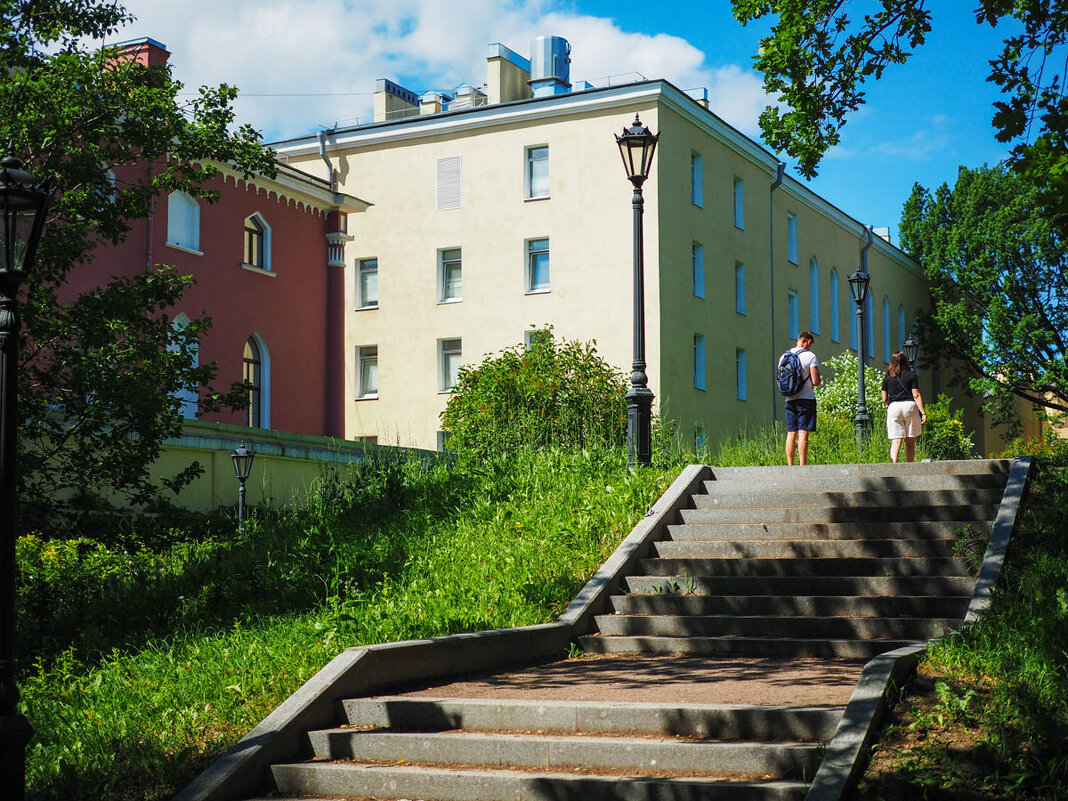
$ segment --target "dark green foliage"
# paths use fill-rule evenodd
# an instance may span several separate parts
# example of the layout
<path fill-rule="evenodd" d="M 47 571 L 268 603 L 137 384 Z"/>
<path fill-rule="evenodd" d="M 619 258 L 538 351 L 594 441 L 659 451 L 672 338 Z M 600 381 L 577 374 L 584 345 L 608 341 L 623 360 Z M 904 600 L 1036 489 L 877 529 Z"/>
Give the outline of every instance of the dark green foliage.
<path fill-rule="evenodd" d="M 244 403 L 236 387 L 221 396 L 206 386 L 214 376 L 214 364 L 195 365 L 195 344 L 208 328 L 206 318 L 177 333 L 167 313 L 191 281 L 171 270 L 150 271 L 108 284 L 69 303 L 59 301 L 59 291 L 73 270 L 92 259 L 98 244 L 120 242 L 130 230 L 130 220 L 146 217 L 163 193 L 178 189 L 212 200 L 201 184 L 219 172 L 212 162 L 229 162 L 242 171 L 273 174 L 273 160 L 248 126 L 232 130 L 234 87 L 203 88 L 192 100 L 179 99 L 183 86 L 172 79 L 169 67 L 145 67 L 94 47 L 130 18 L 113 0 L 0 0 L 0 130 L 0 143 L 11 143 L 31 173 L 56 180 L 57 192 L 22 306 L 24 330 L 19 390 L 25 424 L 20 433 L 24 483 L 22 498 L 41 511 L 54 505 L 64 491 L 104 490 L 142 503 L 156 495 L 145 469 L 158 455 L 161 442 L 181 430 L 180 392 L 200 392 L 204 410 Z M 197 472 L 195 466 L 163 484 L 177 489 Z M 122 179 L 113 189 L 107 171 L 121 172 Z"/>
<path fill-rule="evenodd" d="M 551 329 L 537 332 L 528 346 L 517 345 L 485 359 L 480 365 L 460 369 L 458 385 L 440 419 L 449 437 L 449 446 L 464 462 L 477 463 L 513 455 L 523 450 L 556 447 L 575 450 L 618 446 L 624 442 L 626 428 L 625 377 L 597 356 L 595 344 L 556 340 Z"/>
<path fill-rule="evenodd" d="M 1014 418 L 1014 398 L 1059 412 L 1068 411 L 1068 243 L 1038 202 L 1038 191 L 1025 180 L 1001 167 L 970 169 L 961 167 L 954 188 L 944 184 L 933 192 L 917 185 L 904 209 L 901 224 L 901 246 L 925 267 L 935 309 L 924 330 L 925 351 L 955 367 L 970 390 L 986 398 L 985 409 L 1006 422 Z"/>

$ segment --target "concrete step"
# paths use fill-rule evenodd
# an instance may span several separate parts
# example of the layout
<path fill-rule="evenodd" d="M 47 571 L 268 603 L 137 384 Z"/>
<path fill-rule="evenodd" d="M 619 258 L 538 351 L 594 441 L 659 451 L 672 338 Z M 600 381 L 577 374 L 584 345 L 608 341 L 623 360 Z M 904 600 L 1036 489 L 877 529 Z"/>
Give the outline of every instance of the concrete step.
<path fill-rule="evenodd" d="M 640 570 L 647 576 L 715 577 L 722 576 L 807 576 L 816 577 L 839 576 L 889 576 L 900 577 L 923 576 L 968 576 L 972 570 L 966 560 L 953 557 L 921 558 L 759 558 L 747 559 L 731 558 L 709 559 L 685 558 L 656 558 L 639 560 Z"/>
<path fill-rule="evenodd" d="M 768 491 L 758 486 L 747 492 L 712 492 L 691 496 L 695 508 L 727 509 L 838 508 L 909 508 L 965 506 L 969 505 L 993 507 L 999 504 L 1003 493 L 1002 489 L 966 489 L 889 491 L 885 490 L 852 492 L 846 491 L 787 493 Z"/>
<path fill-rule="evenodd" d="M 998 505 L 946 505 L 942 506 L 896 507 L 866 506 L 852 507 L 831 506 L 819 507 L 764 507 L 727 509 L 723 508 L 700 508 L 680 511 L 684 522 L 711 523 L 748 523 L 763 524 L 786 523 L 806 524 L 821 523 L 848 523 L 953 521 L 959 526 L 972 521 L 991 521 L 996 516 Z"/>
<path fill-rule="evenodd" d="M 959 576 L 934 577 L 930 576 L 825 576 L 815 580 L 810 576 L 656 576 L 640 575 L 626 577 L 627 590 L 632 593 L 651 595 L 828 595 L 919 595 L 923 596 L 970 595 L 975 584 L 975 578 Z"/>
<path fill-rule="evenodd" d="M 846 540 L 795 540 L 779 539 L 736 541 L 675 541 L 665 540 L 654 543 L 655 554 L 662 559 L 718 559 L 731 558 L 740 559 L 777 558 L 915 558 L 952 557 L 956 540 L 950 538 L 932 539 L 923 540 L 888 539 Z"/>
<path fill-rule="evenodd" d="M 709 771 L 717 775 L 767 775 L 783 778 L 800 778 L 814 774 L 823 746 L 813 743 L 702 742 L 670 738 L 625 738 L 589 735 L 579 736 L 510 733 L 357 731 L 348 727 L 309 732 L 314 758 L 323 760 L 354 759 L 365 762 L 403 762 L 424 765 L 462 765 L 471 767 L 596 772 L 624 772 L 630 775 L 698 775 Z"/>
<path fill-rule="evenodd" d="M 725 637 L 733 636 L 787 638 L 840 639 L 891 639 L 924 640 L 939 636 L 962 625 L 963 618 L 916 618 L 756 616 L 730 616 L 604 615 L 596 617 L 598 631 L 603 636 Z"/>
<path fill-rule="evenodd" d="M 514 699 L 462 699 L 395 696 L 377 696 L 343 700 L 345 719 L 349 725 L 366 729 L 391 729 L 395 731 L 433 731 L 456 730 L 491 731 L 536 731 L 551 734 L 591 733 L 644 736 L 675 736 L 708 740 L 739 739 L 762 741 L 784 739 L 805 742 L 830 740 L 842 714 L 841 707 L 801 707 L 623 702 L 533 701 Z"/>
<path fill-rule="evenodd" d="M 882 481 L 890 481 L 898 478 L 909 479 L 919 476 L 982 475 L 992 475 L 999 476 L 1006 480 L 1011 466 L 1011 459 L 992 460 L 969 460 L 882 464 L 816 465 L 798 466 L 732 467 L 712 467 L 714 480 L 729 481 L 783 481 L 804 482 L 825 479 Z"/>
<path fill-rule="evenodd" d="M 739 595 L 662 595 L 615 595 L 610 598 L 610 611 L 620 615 L 661 615 L 694 616 L 722 615 L 763 616 L 779 615 L 794 618 L 803 616 L 890 617 L 928 618 L 941 616 L 964 619 L 971 596 L 918 596 L 896 595 L 887 596 Z"/>
<path fill-rule="evenodd" d="M 585 636 L 578 639 L 580 647 L 589 653 L 702 654 L 772 657 L 781 658 L 806 657 L 829 659 L 868 659 L 890 650 L 915 644 L 915 640 L 895 639 L 852 639 L 732 637 L 606 636 Z"/>
<path fill-rule="evenodd" d="M 578 775 L 556 772 L 491 771 L 350 763 L 273 764 L 271 771 L 279 794 L 316 795 L 335 798 L 422 799 L 426 801 L 473 801 L 485 799 L 519 801 L 664 801 L 671 799 L 701 799 L 705 801 L 802 801 L 807 791 L 807 782 L 782 780 L 760 781 L 733 781 L 704 776 L 659 778 L 618 775 Z"/>
<path fill-rule="evenodd" d="M 903 539 L 933 539 L 956 538 L 968 527 L 984 536 L 989 536 L 990 525 L 989 521 L 884 521 L 848 522 L 779 523 L 763 521 L 736 523 L 723 521 L 720 514 L 709 510 L 684 509 L 679 512 L 682 523 L 667 526 L 668 536 L 673 541 L 706 540 L 760 540 L 777 539 L 800 540 Z"/>
<path fill-rule="evenodd" d="M 780 479 L 760 479 L 754 476 L 748 478 L 741 476 L 734 478 L 720 477 L 721 470 L 716 469 L 717 480 L 703 481 L 704 492 L 711 494 L 744 493 L 757 490 L 782 494 L 800 494 L 829 492 L 935 490 L 967 490 L 994 489 L 1000 492 L 1004 490 L 1007 474 L 980 474 L 974 475 L 952 474 L 933 475 L 915 474 L 873 478 L 849 477 L 802 477 L 795 472 L 792 476 Z"/>

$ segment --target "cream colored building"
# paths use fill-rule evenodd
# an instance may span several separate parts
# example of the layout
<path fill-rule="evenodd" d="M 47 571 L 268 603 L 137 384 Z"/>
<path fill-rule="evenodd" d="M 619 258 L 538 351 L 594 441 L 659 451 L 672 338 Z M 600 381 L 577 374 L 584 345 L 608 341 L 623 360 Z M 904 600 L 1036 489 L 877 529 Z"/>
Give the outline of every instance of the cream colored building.
<path fill-rule="evenodd" d="M 338 190 L 366 198 L 374 205 L 351 219 L 345 274 L 346 436 L 430 449 L 440 444 L 439 418 L 457 367 L 523 341 L 530 329 L 552 325 L 558 337 L 596 341 L 600 355 L 629 375 L 632 356 L 632 194 L 613 139 L 635 116 L 661 136 L 651 176 L 645 185 L 646 328 L 648 373 L 658 408 L 699 444 L 745 424 L 762 423 L 782 414 L 782 403 L 773 386 L 773 365 L 800 328 L 816 333 L 815 350 L 824 360 L 850 347 L 855 312 L 847 283 L 869 238 L 863 225 L 787 176 L 774 190 L 779 171 L 777 157 L 718 118 L 704 103 L 661 79 L 598 87 L 568 84 L 567 75 L 540 73 L 545 59 L 535 57 L 533 97 L 529 62 L 502 45 L 491 45 L 485 87 L 418 96 L 388 81 L 379 81 L 374 122 L 275 144 L 281 159 L 334 181 Z M 866 254 L 871 280 L 871 351 L 876 367 L 903 341 L 929 298 L 921 269 L 900 251 L 876 236 Z"/>

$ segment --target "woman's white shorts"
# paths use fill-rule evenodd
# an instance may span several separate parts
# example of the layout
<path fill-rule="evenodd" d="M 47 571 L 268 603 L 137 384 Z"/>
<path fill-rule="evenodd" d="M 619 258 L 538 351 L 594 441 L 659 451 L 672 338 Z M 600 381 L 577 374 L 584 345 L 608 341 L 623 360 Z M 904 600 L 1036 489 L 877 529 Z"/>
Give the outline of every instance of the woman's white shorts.
<path fill-rule="evenodd" d="M 889 404 L 887 408 L 887 427 L 888 439 L 918 438 L 921 432 L 921 418 L 917 404 L 913 401 L 897 401 Z"/>

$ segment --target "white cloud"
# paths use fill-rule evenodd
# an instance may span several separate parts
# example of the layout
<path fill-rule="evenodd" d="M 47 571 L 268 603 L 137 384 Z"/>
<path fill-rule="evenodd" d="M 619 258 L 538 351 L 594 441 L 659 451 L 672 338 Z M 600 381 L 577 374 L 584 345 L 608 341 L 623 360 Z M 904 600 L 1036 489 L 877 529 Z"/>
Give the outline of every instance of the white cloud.
<path fill-rule="evenodd" d="M 713 111 L 748 134 L 756 133 L 756 118 L 767 102 L 758 77 L 737 65 L 710 67 L 704 53 L 679 36 L 624 31 L 611 19 L 571 13 L 552 0 L 466 0 L 460 5 L 431 0 L 255 0 L 182 0 L 181 4 L 144 0 L 126 0 L 125 4 L 139 19 L 116 38 L 149 36 L 168 45 L 176 76 L 191 88 L 225 82 L 242 88 L 237 110 L 239 120 L 261 129 L 269 140 L 311 132 L 321 126 L 370 121 L 375 78 L 387 77 L 418 93 L 485 81 L 486 44 L 499 41 L 525 56 L 535 36 L 549 34 L 566 37 L 572 45 L 572 77 L 599 85 L 637 71 L 647 78 L 665 78 L 683 89 L 709 87 Z"/>

